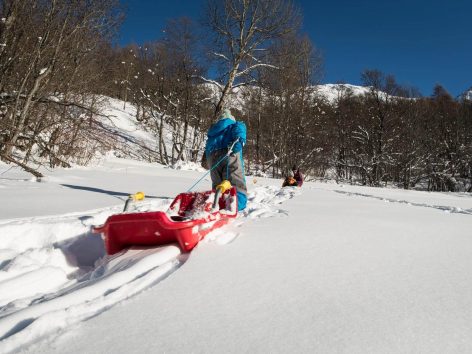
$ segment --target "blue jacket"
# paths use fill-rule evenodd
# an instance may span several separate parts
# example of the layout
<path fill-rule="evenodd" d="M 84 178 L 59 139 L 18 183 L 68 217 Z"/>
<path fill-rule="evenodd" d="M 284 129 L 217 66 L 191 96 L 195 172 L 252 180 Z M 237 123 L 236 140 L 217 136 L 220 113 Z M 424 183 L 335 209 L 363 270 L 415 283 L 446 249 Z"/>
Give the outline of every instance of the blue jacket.
<path fill-rule="evenodd" d="M 234 141 L 238 139 L 238 141 L 233 148 L 233 152 L 237 153 L 237 152 L 241 151 L 246 141 L 246 125 L 242 122 L 237 122 L 228 118 L 221 119 L 212 125 L 209 130 L 207 136 L 207 141 L 205 151 L 207 155 L 217 150 L 229 148 Z"/>

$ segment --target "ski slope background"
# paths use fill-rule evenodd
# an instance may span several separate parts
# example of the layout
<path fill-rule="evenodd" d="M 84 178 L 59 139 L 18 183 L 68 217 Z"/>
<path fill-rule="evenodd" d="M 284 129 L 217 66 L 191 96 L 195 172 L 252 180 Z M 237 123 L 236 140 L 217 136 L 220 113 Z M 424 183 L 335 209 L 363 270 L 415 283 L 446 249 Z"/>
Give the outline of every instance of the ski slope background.
<path fill-rule="evenodd" d="M 112 257 L 107 257 L 100 237 L 91 233 L 91 227 L 104 222 L 110 214 L 121 212 L 128 194 L 144 190 L 147 200 L 134 205 L 135 210 L 165 210 L 177 194 L 188 189 L 204 171 L 188 164 L 175 169 L 108 155 L 93 166 L 43 171 L 47 176 L 42 183 L 35 182 L 26 173 L 7 165 L 0 165 L 0 353 L 134 353 L 141 352 L 172 353 L 311 352 L 334 353 L 471 353 L 472 347 L 472 196 L 464 193 L 433 193 L 352 186 L 329 183 L 307 182 L 300 188 L 280 188 L 282 181 L 248 176 L 249 200 L 247 209 L 231 224 L 210 234 L 189 254 L 182 254 L 176 245 L 146 249 L 132 249 Z M 116 125 L 122 134 L 135 137 L 139 135 L 130 111 L 119 114 Z M 140 145 L 153 142 L 149 137 L 141 135 Z M 203 190 L 211 185 L 208 177 L 198 187 Z"/>

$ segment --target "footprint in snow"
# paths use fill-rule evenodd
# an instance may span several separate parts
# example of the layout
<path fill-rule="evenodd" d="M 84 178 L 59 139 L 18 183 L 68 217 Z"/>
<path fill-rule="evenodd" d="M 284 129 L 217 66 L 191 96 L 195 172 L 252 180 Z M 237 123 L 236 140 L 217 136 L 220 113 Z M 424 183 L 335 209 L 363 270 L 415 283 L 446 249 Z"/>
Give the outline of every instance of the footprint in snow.
<path fill-rule="evenodd" d="M 248 206 L 244 213 L 244 216 L 252 219 L 259 218 L 264 218 L 289 215 L 286 211 L 275 208 L 275 206 L 282 203 L 287 200 L 292 198 L 300 193 L 300 189 L 296 187 L 286 187 L 282 188 L 273 186 L 264 186 L 254 189 L 248 196 Z"/>

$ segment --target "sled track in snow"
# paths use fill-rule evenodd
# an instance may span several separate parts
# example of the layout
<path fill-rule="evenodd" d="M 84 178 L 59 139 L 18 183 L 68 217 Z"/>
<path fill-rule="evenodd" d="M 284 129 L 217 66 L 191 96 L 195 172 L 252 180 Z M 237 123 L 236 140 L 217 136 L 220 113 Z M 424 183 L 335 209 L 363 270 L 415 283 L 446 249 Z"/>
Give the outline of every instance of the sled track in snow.
<path fill-rule="evenodd" d="M 381 197 L 373 195 L 361 193 L 354 192 L 350 192 L 338 190 L 333 190 L 334 192 L 345 195 L 350 196 L 356 196 L 380 200 L 385 202 L 394 203 L 404 204 L 417 207 L 430 208 L 442 211 L 448 213 L 455 213 L 459 214 L 472 215 L 472 209 L 463 209 L 459 207 L 455 207 L 438 205 L 432 205 L 430 204 L 413 202 L 405 200 L 400 200 L 389 198 Z"/>
<path fill-rule="evenodd" d="M 99 235 L 91 233 L 91 226 L 103 223 L 108 216 L 121 211 L 122 206 L 94 210 L 87 213 L 72 213 L 47 217 L 20 219 L 5 221 L 0 224 L 0 233 L 2 237 L 2 246 L 0 250 L 0 353 L 14 352 L 23 346 L 64 331 L 69 326 L 100 314 L 116 304 L 131 297 L 165 279 L 185 263 L 187 256 L 181 254 L 180 248 L 174 245 L 151 249 L 131 249 L 113 256 L 106 256 L 103 243 Z M 153 209 L 166 209 L 169 200 L 158 200 L 139 205 L 140 210 Z"/>
<path fill-rule="evenodd" d="M 186 257 L 180 257 L 180 249 L 176 246 L 167 246 L 159 249 L 154 249 L 151 255 L 148 250 L 129 250 L 122 255 L 106 261 L 90 274 L 90 279 L 86 284 L 80 283 L 68 289 L 64 289 L 50 298 L 45 297 L 38 300 L 30 306 L 0 319 L 0 353 L 7 353 L 14 352 L 22 346 L 29 345 L 50 336 L 54 337 L 64 332 L 70 326 L 96 316 L 117 304 L 128 299 L 167 278 L 181 266 L 185 263 Z M 106 267 L 107 271 L 103 274 L 96 274 L 100 267 Z"/>

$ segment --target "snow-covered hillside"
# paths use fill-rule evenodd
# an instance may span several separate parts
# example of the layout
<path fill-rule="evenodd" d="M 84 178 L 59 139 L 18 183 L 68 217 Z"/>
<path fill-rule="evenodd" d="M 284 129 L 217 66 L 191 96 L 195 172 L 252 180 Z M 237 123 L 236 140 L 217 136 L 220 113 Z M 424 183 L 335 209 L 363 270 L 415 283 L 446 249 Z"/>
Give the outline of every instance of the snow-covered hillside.
<path fill-rule="evenodd" d="M 323 85 L 319 85 L 315 86 L 316 93 L 327 100 L 329 102 L 335 102 L 339 97 L 348 93 L 349 92 L 355 96 L 361 96 L 365 95 L 369 93 L 369 87 L 360 86 L 348 84 L 325 84 Z"/>
<path fill-rule="evenodd" d="M 349 92 L 351 95 L 358 96 L 366 95 L 371 88 L 362 86 L 347 84 L 320 84 L 312 87 L 314 94 L 318 97 L 322 98 L 331 103 L 335 102 L 340 96 L 345 95 Z M 245 88 L 238 87 L 231 92 L 228 104 L 233 108 L 241 110 L 245 105 L 244 103 L 247 99 L 248 94 L 257 90 L 255 87 L 243 87 Z M 212 91 L 214 97 L 218 97 L 218 89 L 215 85 L 209 84 L 205 84 L 206 87 Z"/>
<path fill-rule="evenodd" d="M 189 254 L 183 254 L 176 245 L 145 249 L 134 248 L 115 256 L 106 256 L 101 238 L 91 232 L 91 226 L 103 223 L 109 215 L 120 212 L 129 193 L 144 191 L 148 198 L 135 206 L 136 210 L 164 210 L 178 193 L 185 191 L 203 174 L 203 170 L 183 166 L 178 170 L 128 159 L 120 159 L 110 154 L 91 166 L 42 172 L 47 176 L 40 184 L 16 167 L 0 164 L 0 335 L 0 353 L 171 353 L 310 352 L 333 353 L 468 353 L 472 351 L 472 238 L 472 196 L 464 193 L 432 193 L 342 185 L 331 183 L 306 182 L 302 188 L 280 188 L 282 181 L 248 176 L 249 201 L 247 209 L 229 225 L 210 234 Z M 127 110 L 113 125 L 122 132 L 131 151 L 147 139 L 132 123 L 132 115 Z M 210 187 L 208 176 L 197 188 L 204 190 Z"/>

